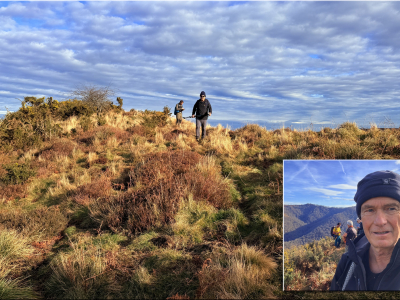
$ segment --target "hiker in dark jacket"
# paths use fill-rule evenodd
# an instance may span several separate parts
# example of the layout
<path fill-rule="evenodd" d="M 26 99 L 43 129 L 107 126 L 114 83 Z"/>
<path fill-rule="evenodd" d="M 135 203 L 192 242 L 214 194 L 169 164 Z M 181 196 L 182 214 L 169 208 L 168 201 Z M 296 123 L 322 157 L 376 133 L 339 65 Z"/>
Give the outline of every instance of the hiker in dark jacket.
<path fill-rule="evenodd" d="M 384 291 L 400 291 L 400 175 L 390 171 L 379 171 L 367 175 L 358 183 L 355 198 L 357 215 L 363 221 L 364 234 L 359 235 L 354 241 L 349 241 L 348 252 L 344 253 L 338 265 L 333 279 L 331 283 L 331 291 L 359 290 Z"/>
<path fill-rule="evenodd" d="M 195 105 L 194 105 L 192 113 L 192 117 L 196 117 L 196 139 L 199 140 L 200 136 L 200 126 L 201 128 L 202 133 L 201 137 L 205 139 L 206 133 L 206 128 L 208 116 L 211 116 L 212 112 L 212 108 L 210 103 L 207 98 L 206 100 L 206 95 L 204 91 L 203 90 L 200 94 L 200 99 L 196 101 Z"/>

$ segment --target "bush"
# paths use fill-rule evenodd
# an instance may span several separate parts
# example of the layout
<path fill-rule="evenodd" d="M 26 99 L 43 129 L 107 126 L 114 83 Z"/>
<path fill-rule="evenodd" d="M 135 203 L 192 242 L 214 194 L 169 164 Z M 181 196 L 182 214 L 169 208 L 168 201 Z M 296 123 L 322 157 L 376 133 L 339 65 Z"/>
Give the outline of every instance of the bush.
<path fill-rule="evenodd" d="M 88 130 L 93 128 L 94 126 L 93 122 L 92 122 L 90 117 L 88 116 L 84 116 L 80 119 L 79 123 L 83 130 L 84 131 L 88 131 Z"/>
<path fill-rule="evenodd" d="M 0 214 L 0 225 L 8 229 L 12 229 L 22 233 L 27 236 L 34 236 L 38 239 L 48 239 L 56 236 L 66 228 L 68 220 L 60 211 L 57 207 L 40 207 L 31 211 L 24 211 L 20 209 L 8 210 L 2 210 Z"/>
<path fill-rule="evenodd" d="M 71 156 L 75 147 L 75 144 L 70 140 L 65 138 L 61 138 L 54 141 L 50 147 L 44 150 L 40 153 L 41 157 L 45 159 L 53 159 L 57 157 L 58 156 Z"/>
<path fill-rule="evenodd" d="M 31 169 L 30 165 L 26 164 L 23 164 L 15 163 L 13 164 L 9 164 L 3 167 L 6 170 L 7 174 L 3 176 L 2 181 L 7 184 L 21 184 L 27 181 L 28 179 L 36 174 L 35 170 Z"/>
<path fill-rule="evenodd" d="M 201 170 L 196 168 L 202 158 L 199 154 L 189 151 L 174 151 L 172 152 L 164 152 L 148 155 L 143 164 L 139 164 L 135 169 L 130 172 L 130 185 L 133 189 L 117 196 L 95 201 L 89 207 L 93 218 L 106 225 L 116 232 L 126 231 L 130 234 L 147 230 L 153 227 L 171 223 L 179 207 L 180 199 L 191 194 L 196 201 L 205 201 L 217 208 L 223 208 L 232 205 L 229 182 L 222 180 L 220 173 L 216 171 L 215 166 Z"/>

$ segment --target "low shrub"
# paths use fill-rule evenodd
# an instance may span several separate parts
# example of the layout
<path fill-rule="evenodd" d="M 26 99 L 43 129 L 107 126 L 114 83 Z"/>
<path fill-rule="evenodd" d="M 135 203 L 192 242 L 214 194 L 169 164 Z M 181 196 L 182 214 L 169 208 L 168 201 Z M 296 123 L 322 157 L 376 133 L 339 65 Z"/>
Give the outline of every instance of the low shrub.
<path fill-rule="evenodd" d="M 74 150 L 75 146 L 75 144 L 70 140 L 65 138 L 61 138 L 54 141 L 50 147 L 44 150 L 40 153 L 40 156 L 44 159 L 48 160 L 49 159 L 53 159 L 58 156 L 71 156 Z"/>
<path fill-rule="evenodd" d="M 19 209 L 7 210 L 9 209 L 2 209 L 0 215 L 0 225 L 10 230 L 15 230 L 27 236 L 37 239 L 47 239 L 56 236 L 66 228 L 68 220 L 60 211 L 58 207 L 40 207 L 31 211 L 26 211 Z"/>
<path fill-rule="evenodd" d="M 217 208 L 225 208 L 232 205 L 230 186 L 227 181 L 223 180 L 215 165 L 206 167 L 201 170 L 198 165 L 201 160 L 201 156 L 195 152 L 187 151 L 174 151 L 170 152 L 161 152 L 148 155 L 144 162 L 140 164 L 130 172 L 130 185 L 133 189 L 114 197 L 94 201 L 90 206 L 91 216 L 106 225 L 116 232 L 126 231 L 130 234 L 147 230 L 153 227 L 171 223 L 179 207 L 180 199 L 192 194 L 196 201 L 205 201 Z"/>
<path fill-rule="evenodd" d="M 36 171 L 31 168 L 29 164 L 21 163 L 23 164 L 16 163 L 12 163 L 14 164 L 9 164 L 2 167 L 6 170 L 6 174 L 1 178 L 4 183 L 9 184 L 21 184 L 27 181 L 28 179 L 36 174 Z"/>
<path fill-rule="evenodd" d="M 94 180 L 90 183 L 84 184 L 80 186 L 75 190 L 70 192 L 70 196 L 72 196 L 75 202 L 79 204 L 86 205 L 90 203 L 93 200 L 101 198 L 102 199 L 110 196 L 112 191 L 111 180 L 105 176 L 101 176 L 100 178 Z"/>

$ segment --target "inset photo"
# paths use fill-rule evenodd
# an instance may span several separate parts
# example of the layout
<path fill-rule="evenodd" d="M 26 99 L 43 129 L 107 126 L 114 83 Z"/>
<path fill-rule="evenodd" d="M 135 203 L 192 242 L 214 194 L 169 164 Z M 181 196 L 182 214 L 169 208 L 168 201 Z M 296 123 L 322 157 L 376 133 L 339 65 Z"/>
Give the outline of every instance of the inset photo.
<path fill-rule="evenodd" d="M 400 160 L 284 160 L 283 180 L 284 206 L 284 291 L 389 291 L 400 290 L 400 217 Z"/>

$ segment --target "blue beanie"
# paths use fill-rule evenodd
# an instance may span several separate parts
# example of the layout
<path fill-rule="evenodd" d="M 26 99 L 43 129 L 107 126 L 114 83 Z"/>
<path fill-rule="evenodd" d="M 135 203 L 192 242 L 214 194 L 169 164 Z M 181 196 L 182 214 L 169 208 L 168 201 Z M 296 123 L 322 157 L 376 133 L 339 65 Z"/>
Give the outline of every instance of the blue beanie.
<path fill-rule="evenodd" d="M 354 201 L 356 202 L 356 211 L 359 218 L 361 218 L 361 208 L 362 204 L 372 198 L 379 197 L 389 197 L 399 201 L 400 203 L 400 175 L 391 171 L 376 171 L 378 172 L 371 173 L 367 175 L 358 183 L 357 187 L 357 191 L 354 197 Z"/>
<path fill-rule="evenodd" d="M 200 94 L 200 98 L 202 95 L 206 96 L 206 94 L 203 90 Z"/>

